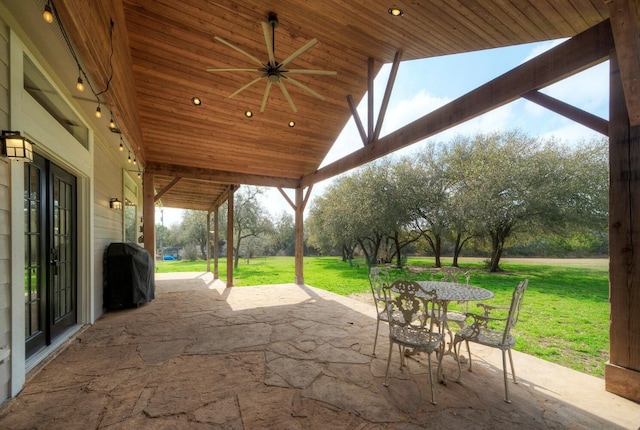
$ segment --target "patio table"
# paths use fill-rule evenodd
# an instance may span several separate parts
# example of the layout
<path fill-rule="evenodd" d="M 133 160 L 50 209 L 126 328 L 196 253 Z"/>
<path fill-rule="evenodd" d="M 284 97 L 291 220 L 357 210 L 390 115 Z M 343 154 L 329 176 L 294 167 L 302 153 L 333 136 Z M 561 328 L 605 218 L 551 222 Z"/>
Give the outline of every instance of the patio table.
<path fill-rule="evenodd" d="M 492 291 L 479 287 L 459 283 L 439 281 L 419 281 L 418 284 L 423 287 L 426 291 L 435 290 L 438 299 L 441 303 L 441 307 L 443 328 L 449 334 L 450 342 L 445 354 L 453 355 L 452 348 L 452 343 L 453 335 L 449 326 L 447 316 L 448 304 L 453 301 L 462 302 L 486 300 L 495 297 Z M 444 383 L 444 375 L 440 371 L 439 380 Z"/>

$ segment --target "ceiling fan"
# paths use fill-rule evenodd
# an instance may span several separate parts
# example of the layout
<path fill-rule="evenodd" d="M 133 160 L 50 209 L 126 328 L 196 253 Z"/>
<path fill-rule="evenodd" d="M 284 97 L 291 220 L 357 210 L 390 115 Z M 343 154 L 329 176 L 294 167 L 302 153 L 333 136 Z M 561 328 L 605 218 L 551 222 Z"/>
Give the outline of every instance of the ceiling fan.
<path fill-rule="evenodd" d="M 265 64 L 257 58 L 231 43 L 217 36 L 214 39 L 241 53 L 260 66 L 256 68 L 209 68 L 205 71 L 212 72 L 258 72 L 262 74 L 230 94 L 227 98 L 232 98 L 241 92 L 265 78 L 267 81 L 259 112 L 264 112 L 272 84 L 277 84 L 294 112 L 298 111 L 284 83 L 287 81 L 321 100 L 325 99 L 322 95 L 290 76 L 294 74 L 305 75 L 337 75 L 336 71 L 305 69 L 287 69 L 286 66 L 299 56 L 311 48 L 319 41 L 315 38 L 311 40 L 280 62 L 275 61 L 275 29 L 278 25 L 277 15 L 271 12 L 268 16 L 268 22 L 261 22 L 269 59 Z M 268 33 L 271 26 L 271 35 Z"/>

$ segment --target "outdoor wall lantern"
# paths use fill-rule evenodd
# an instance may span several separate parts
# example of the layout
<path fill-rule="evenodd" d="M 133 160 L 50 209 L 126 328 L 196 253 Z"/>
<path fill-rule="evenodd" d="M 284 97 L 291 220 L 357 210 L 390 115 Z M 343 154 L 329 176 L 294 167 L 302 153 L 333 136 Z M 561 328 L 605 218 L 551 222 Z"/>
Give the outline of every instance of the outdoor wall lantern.
<path fill-rule="evenodd" d="M 122 208 L 122 203 L 119 199 L 115 198 L 111 198 L 109 204 L 111 209 L 117 210 L 121 210 Z"/>
<path fill-rule="evenodd" d="M 2 134 L 0 138 L 2 142 L 2 155 L 15 160 L 22 161 L 26 161 L 30 162 L 33 161 L 33 142 L 26 138 L 21 136 L 19 131 L 12 131 L 2 130 Z"/>

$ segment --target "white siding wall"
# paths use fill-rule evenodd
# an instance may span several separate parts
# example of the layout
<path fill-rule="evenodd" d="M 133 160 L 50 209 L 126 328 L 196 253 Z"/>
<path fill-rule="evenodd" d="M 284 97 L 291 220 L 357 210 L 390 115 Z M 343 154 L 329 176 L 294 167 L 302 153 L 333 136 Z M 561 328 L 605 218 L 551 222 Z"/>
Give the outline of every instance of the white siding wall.
<path fill-rule="evenodd" d="M 103 259 L 106 248 L 111 242 L 123 242 L 123 211 L 109 209 L 109 199 L 116 198 L 123 202 L 123 185 L 122 170 L 118 164 L 114 149 L 100 144 L 96 141 L 94 157 L 94 196 L 95 201 L 94 212 L 94 265 L 95 269 L 94 278 L 95 292 L 99 309 L 95 309 L 95 315 L 99 316 L 102 312 L 103 276 Z"/>
<path fill-rule="evenodd" d="M 0 347 L 9 346 L 11 338 L 11 318 L 10 305 L 11 301 L 10 288 L 10 275 L 11 259 L 10 244 L 11 240 L 10 199 L 10 178 L 9 163 L 6 158 L 0 156 Z M 0 18 L 0 129 L 9 129 L 9 73 L 8 69 L 9 57 L 9 31 L 7 26 Z M 9 357 L 0 364 L 0 402 L 10 397 L 10 378 L 11 370 Z"/>

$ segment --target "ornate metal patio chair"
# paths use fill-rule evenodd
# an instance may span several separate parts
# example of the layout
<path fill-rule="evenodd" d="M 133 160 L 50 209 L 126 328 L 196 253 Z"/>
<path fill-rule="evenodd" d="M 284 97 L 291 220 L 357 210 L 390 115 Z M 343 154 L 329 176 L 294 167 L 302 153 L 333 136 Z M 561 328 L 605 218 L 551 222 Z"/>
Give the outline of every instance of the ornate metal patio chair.
<path fill-rule="evenodd" d="M 505 393 L 504 401 L 510 404 L 506 360 L 506 353 L 508 352 L 513 382 L 517 383 L 513 362 L 511 350 L 515 344 L 515 338 L 511 334 L 511 330 L 517 323 L 525 291 L 529 280 L 525 278 L 514 290 L 506 318 L 496 318 L 491 316 L 491 312 L 505 308 L 500 308 L 481 303 L 477 306 L 484 308 L 484 314 L 480 315 L 471 313 L 467 314 L 473 321 L 464 327 L 455 335 L 454 346 L 458 357 L 460 353 L 461 342 L 465 341 L 469 357 L 469 371 L 472 371 L 472 360 L 468 342 L 475 342 L 487 346 L 500 349 L 502 353 Z M 460 380 L 461 372 L 460 361 L 458 361 L 458 383 Z M 489 328 L 490 324 L 493 327 L 500 326 L 500 328 Z"/>
<path fill-rule="evenodd" d="M 437 320 L 430 317 L 439 305 L 435 291 L 426 291 L 418 283 L 409 281 L 395 281 L 392 285 L 383 287 L 385 300 L 387 305 L 390 344 L 384 385 L 388 387 L 388 376 L 393 347 L 397 343 L 400 354 L 400 367 L 402 371 L 404 364 L 404 349 L 409 348 L 416 352 L 425 352 L 428 356 L 428 365 L 431 388 L 431 403 L 436 405 L 432 368 L 431 354 L 435 351 L 438 362 L 437 375 L 440 375 L 442 357 L 444 352 L 444 340 L 441 328 Z"/>
<path fill-rule="evenodd" d="M 375 339 L 374 337 L 373 355 L 375 355 L 380 322 L 381 321 L 387 322 L 388 318 L 383 289 L 384 285 L 389 285 L 389 279 L 388 272 L 378 267 L 371 267 L 369 275 L 369 280 L 374 303 L 376 307 L 377 321 Z"/>

